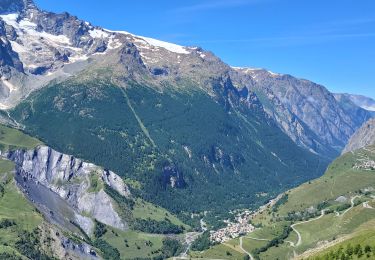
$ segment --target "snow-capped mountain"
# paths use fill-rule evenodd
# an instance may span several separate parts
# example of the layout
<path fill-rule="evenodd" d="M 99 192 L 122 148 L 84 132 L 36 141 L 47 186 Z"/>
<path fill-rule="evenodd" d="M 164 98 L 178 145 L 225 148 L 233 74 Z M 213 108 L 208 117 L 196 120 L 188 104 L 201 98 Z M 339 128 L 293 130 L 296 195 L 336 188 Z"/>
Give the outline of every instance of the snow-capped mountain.
<path fill-rule="evenodd" d="M 289 75 L 283 75 L 260 69 L 240 68 L 232 68 L 211 53 L 197 47 L 186 47 L 132 34 L 124 31 L 111 31 L 93 25 L 67 13 L 55 14 L 38 9 L 31 0 L 18 0 L 14 1 L 2 1 L 0 5 L 0 77 L 0 108 L 9 109 L 14 107 L 32 92 L 52 82 L 61 82 L 84 71 L 94 68 L 112 68 L 113 80 L 121 81 L 125 80 L 144 81 L 159 89 L 167 83 L 171 85 L 184 81 L 191 82 L 205 91 L 211 96 L 215 95 L 214 85 L 218 82 L 222 83 L 229 82 L 239 91 L 255 92 L 263 100 L 262 104 L 265 110 L 277 123 L 282 130 L 296 143 L 315 153 L 329 155 L 339 152 L 353 133 L 371 115 L 358 107 L 369 110 L 373 109 L 373 103 L 360 103 L 358 98 L 350 100 L 356 105 L 348 107 L 335 100 L 333 95 L 324 87 L 305 80 L 297 79 Z"/>
<path fill-rule="evenodd" d="M 12 107 L 32 91 L 45 85 L 52 80 L 58 79 L 62 80 L 86 68 L 90 63 L 102 60 L 104 56 L 118 52 L 127 48 L 133 48 L 139 57 L 139 63 L 147 64 L 154 68 L 161 60 L 170 58 L 178 62 L 187 55 L 198 52 L 195 48 L 187 48 L 145 37 L 136 36 L 127 32 L 118 32 L 106 30 L 92 25 L 66 13 L 60 14 L 55 14 L 39 10 L 32 1 L 18 0 L 0 3 L 1 60 L 0 107 L 4 109 Z M 155 69 L 156 74 L 166 72 Z"/>

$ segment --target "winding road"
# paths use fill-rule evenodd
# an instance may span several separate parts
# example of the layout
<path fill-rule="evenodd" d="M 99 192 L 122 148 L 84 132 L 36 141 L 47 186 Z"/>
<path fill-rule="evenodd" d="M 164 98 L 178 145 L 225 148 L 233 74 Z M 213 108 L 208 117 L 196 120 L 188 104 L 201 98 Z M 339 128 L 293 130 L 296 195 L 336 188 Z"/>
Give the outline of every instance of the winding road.
<path fill-rule="evenodd" d="M 249 256 L 251 260 L 254 260 L 253 256 L 247 251 L 243 248 L 243 237 L 240 237 L 240 246 L 241 250 Z"/>
<path fill-rule="evenodd" d="M 302 242 L 302 238 L 300 233 L 295 227 L 299 225 L 304 224 L 315 221 L 321 218 L 325 215 L 325 211 L 323 209 L 321 212 L 321 215 L 316 218 L 301 222 L 291 225 L 291 227 L 296 233 L 298 237 L 298 241 L 297 242 L 294 246 L 294 247 L 298 247 Z"/>
<path fill-rule="evenodd" d="M 360 198 L 362 196 L 359 195 L 357 195 L 351 198 L 351 206 L 343 212 L 344 213 L 340 215 L 343 216 L 350 210 L 354 207 L 354 201 L 356 198 Z"/>
<path fill-rule="evenodd" d="M 301 222 L 291 225 L 291 227 L 296 233 L 298 237 L 298 240 L 297 243 L 293 246 L 296 247 L 300 246 L 302 242 L 302 238 L 300 233 L 295 227 L 299 225 L 304 224 L 318 220 L 324 216 L 325 214 L 325 210 L 322 210 L 321 213 L 321 215 L 316 218 Z M 356 198 L 360 198 L 361 196 L 359 195 L 357 195 L 351 198 L 351 206 L 347 209 L 340 215 L 339 216 L 344 216 L 347 212 L 353 208 L 355 204 L 354 202 Z M 337 216 L 339 215 L 335 215 Z"/>

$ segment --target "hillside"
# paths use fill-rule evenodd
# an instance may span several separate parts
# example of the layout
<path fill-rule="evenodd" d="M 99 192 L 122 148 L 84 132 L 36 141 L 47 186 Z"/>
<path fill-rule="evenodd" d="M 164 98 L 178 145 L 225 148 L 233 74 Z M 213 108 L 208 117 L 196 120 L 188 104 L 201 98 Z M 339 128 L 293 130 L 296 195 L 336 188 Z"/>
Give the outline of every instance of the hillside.
<path fill-rule="evenodd" d="M 111 31 L 91 24 L 67 13 L 59 14 L 39 10 L 33 1 L 23 0 L 1 2 L 0 11 L 0 30 L 4 36 L 2 40 L 1 75 L 0 87 L 5 90 L 0 93 L 0 109 L 12 109 L 34 91 L 44 87 L 52 82 L 62 82 L 96 66 L 95 74 L 88 75 L 100 82 L 104 77 L 116 81 L 116 86 L 123 86 L 130 82 L 162 91 L 167 85 L 179 93 L 185 85 L 191 85 L 211 96 L 215 96 L 217 85 L 231 84 L 239 92 L 258 96 L 267 115 L 272 118 L 276 125 L 298 145 L 312 152 L 331 159 L 338 155 L 350 137 L 373 113 L 362 108 L 362 103 L 356 102 L 344 103 L 339 100 L 323 86 L 288 75 L 274 73 L 261 69 L 239 68 L 230 67 L 212 53 L 199 47 L 187 47 L 161 41 L 123 31 Z"/>
<path fill-rule="evenodd" d="M 183 233 L 191 228 L 184 224 L 172 214 L 166 210 L 146 202 L 134 195 L 130 194 L 128 187 L 113 172 L 105 171 L 101 168 L 43 146 L 41 142 L 18 131 L 1 125 L 0 135 L 1 143 L 8 145 L 1 148 L 2 156 L 0 163 L 0 259 L 7 259 L 25 257 L 36 260 L 45 257 L 84 259 L 131 259 L 139 257 L 159 259 L 175 255 L 183 249 L 184 237 Z"/>
<path fill-rule="evenodd" d="M 279 125 L 282 130 L 296 143 L 314 152 L 328 157 L 334 159 L 345 146 L 347 142 L 352 135 L 363 123 L 373 116 L 371 112 L 366 110 L 350 99 L 338 98 L 336 94 L 331 93 L 323 86 L 305 79 L 299 79 L 290 75 L 274 73 L 263 69 L 236 68 L 236 70 L 249 76 L 255 81 L 254 91 L 259 97 L 267 112 Z"/>
<path fill-rule="evenodd" d="M 54 149 L 94 163 L 117 173 L 123 178 L 137 181 L 129 188 L 145 200 L 169 209 L 188 221 L 190 213 L 209 211 L 213 214 L 225 214 L 232 209 L 256 207 L 278 193 L 321 175 L 330 161 L 338 154 L 349 137 L 370 116 L 367 111 L 355 106 L 349 111 L 345 110 L 324 87 L 298 79 L 284 76 L 279 80 L 269 75 L 262 81 L 242 70 L 230 67 L 213 54 L 198 47 L 184 47 L 125 32 L 113 32 L 90 24 L 66 13 L 58 14 L 39 10 L 32 1 L 17 0 L 15 4 L 3 3 L 0 26 L 4 36 L 4 51 L 2 86 L 8 90 L 0 99 L 1 107 L 7 111 L 2 114 L 2 120 L 21 128 Z M 281 96 L 272 101 L 266 82 L 273 80 L 273 93 L 279 95 L 277 88 L 291 82 L 287 92 L 296 97 L 285 110 L 287 104 L 279 105 L 277 100 L 289 98 Z M 316 96 L 317 104 L 309 101 L 309 96 Z M 300 104 L 311 104 L 301 108 Z M 312 110 L 326 113 L 312 113 Z"/>
<path fill-rule="evenodd" d="M 245 251 L 250 252 L 253 258 L 266 259 L 293 259 L 312 259 L 316 256 L 324 257 L 333 247 L 337 251 L 341 245 L 345 247 L 350 243 L 354 246 L 359 243 L 364 251 L 365 245 L 374 246 L 372 238 L 374 231 L 375 207 L 374 195 L 375 177 L 374 173 L 375 157 L 375 147 L 371 146 L 354 152 L 345 154 L 333 162 L 323 176 L 284 193 L 280 200 L 273 206 L 268 206 L 266 210 L 253 215 L 251 221 L 258 228 L 253 232 L 246 235 L 241 238 L 223 243 L 219 246 L 214 246 L 200 255 L 195 252 L 191 254 L 209 258 L 213 258 L 223 252 L 223 247 L 229 251 L 235 249 L 245 255 Z M 226 259 L 237 259 L 231 257 L 222 255 Z M 242 239 L 243 249 L 239 246 Z M 372 256 L 373 252 L 369 250 L 368 254 Z"/>
<path fill-rule="evenodd" d="M 351 143 L 360 143 L 358 150 L 343 155 L 331 163 L 341 152 L 354 132 L 375 114 L 356 99 L 333 94 L 325 87 L 308 80 L 260 69 L 231 67 L 214 54 L 199 47 L 181 46 L 122 31 L 112 31 L 91 24 L 68 13 L 57 14 L 39 9 L 32 0 L 2 0 L 0 6 L 0 122 L 8 126 L 0 126 L 0 147 L 4 168 L 2 189 L 4 197 L 4 236 L 0 251 L 34 259 L 53 257 L 59 258 L 149 259 L 156 260 L 190 253 L 192 257 L 240 259 L 244 257 L 267 259 L 298 257 L 310 250 L 361 231 L 374 216 L 371 209 L 374 192 L 374 150 L 367 138 L 370 127 L 364 126 L 352 139 Z M 211 230 L 219 231 L 238 219 L 246 224 L 246 229 L 236 232 L 243 237 L 210 247 Z M 12 212 L 12 206 L 22 213 L 14 217 L 15 225 L 7 212 Z M 265 204 L 252 218 L 248 224 L 249 212 Z M 255 231 L 248 236 L 242 235 L 255 227 Z"/>

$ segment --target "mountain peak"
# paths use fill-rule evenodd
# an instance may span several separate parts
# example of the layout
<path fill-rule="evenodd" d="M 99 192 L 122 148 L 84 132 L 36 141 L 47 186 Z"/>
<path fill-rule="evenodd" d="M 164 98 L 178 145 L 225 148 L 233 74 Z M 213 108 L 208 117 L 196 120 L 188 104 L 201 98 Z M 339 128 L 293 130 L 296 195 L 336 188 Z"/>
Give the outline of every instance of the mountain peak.
<path fill-rule="evenodd" d="M 34 9 L 37 7 L 36 6 L 33 0 L 1 0 L 0 5 L 0 14 L 15 13 L 19 13 L 24 11 L 28 9 Z"/>

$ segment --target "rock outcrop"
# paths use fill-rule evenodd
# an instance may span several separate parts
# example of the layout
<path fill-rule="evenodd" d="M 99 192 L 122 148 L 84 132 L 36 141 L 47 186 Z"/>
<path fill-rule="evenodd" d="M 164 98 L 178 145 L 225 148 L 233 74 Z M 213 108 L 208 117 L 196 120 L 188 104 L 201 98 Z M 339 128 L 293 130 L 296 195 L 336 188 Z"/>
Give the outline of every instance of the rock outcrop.
<path fill-rule="evenodd" d="M 371 119 L 368 121 L 358 130 L 356 132 L 350 139 L 348 143 L 343 151 L 343 153 L 345 153 L 357 150 L 365 147 L 370 145 L 374 145 L 375 143 L 375 119 Z"/>
<path fill-rule="evenodd" d="M 17 174 L 22 176 L 23 180 L 27 179 L 47 188 L 58 195 L 62 199 L 75 211 L 75 217 L 74 221 L 80 225 L 83 230 L 90 232 L 93 228 L 93 224 L 90 218 L 94 218 L 103 223 L 123 230 L 127 229 L 128 225 L 116 210 L 116 206 L 114 201 L 105 191 L 104 185 L 107 185 L 125 197 L 130 198 L 131 194 L 121 178 L 114 173 L 97 166 L 93 164 L 84 162 L 69 155 L 62 154 L 46 146 L 40 146 L 34 150 L 26 151 L 19 150 L 6 154 L 7 158 L 15 162 Z M 31 185 L 26 185 L 26 187 L 31 187 Z"/>
<path fill-rule="evenodd" d="M 333 158 L 342 150 L 353 133 L 365 122 L 372 116 L 372 112 L 363 109 L 349 100 L 344 100 L 336 99 L 336 96 L 328 91 L 325 87 L 307 80 L 299 79 L 289 75 L 279 74 L 274 73 L 261 69 L 236 68 L 236 70 L 250 76 L 256 83 L 254 89 L 257 94 L 260 98 L 267 112 L 278 124 L 283 131 L 293 140 L 298 144 L 308 149 L 313 152 Z"/>

